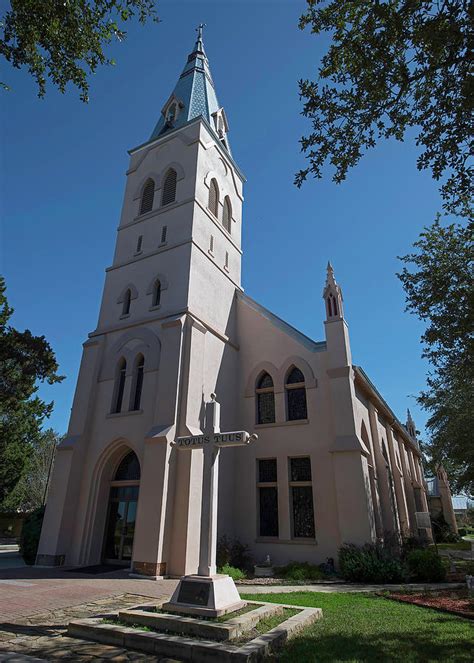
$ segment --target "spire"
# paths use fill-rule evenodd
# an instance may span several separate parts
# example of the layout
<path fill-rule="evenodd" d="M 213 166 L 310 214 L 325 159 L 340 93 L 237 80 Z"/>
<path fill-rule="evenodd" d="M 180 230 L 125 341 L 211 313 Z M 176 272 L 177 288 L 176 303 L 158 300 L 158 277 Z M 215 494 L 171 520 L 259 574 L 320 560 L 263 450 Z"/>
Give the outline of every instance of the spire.
<path fill-rule="evenodd" d="M 228 125 L 224 110 L 219 106 L 203 42 L 203 29 L 205 24 L 201 23 L 196 29 L 197 37 L 193 50 L 189 55 L 185 66 L 170 97 L 162 108 L 161 115 L 153 131 L 150 140 L 154 140 L 167 132 L 181 127 L 193 119 L 202 116 L 216 133 L 222 145 L 230 152 L 229 146 L 226 135 L 228 130 Z"/>
<path fill-rule="evenodd" d="M 343 302 L 342 292 L 340 287 L 337 283 L 334 274 L 334 270 L 330 261 L 328 261 L 327 268 L 326 284 L 323 293 L 323 297 L 326 303 L 327 321 L 340 320 L 344 318 L 342 302 Z"/>
<path fill-rule="evenodd" d="M 406 426 L 405 426 L 408 433 L 413 439 L 416 439 L 416 430 L 415 423 L 412 417 L 411 413 L 409 409 L 407 409 L 407 417 Z"/>

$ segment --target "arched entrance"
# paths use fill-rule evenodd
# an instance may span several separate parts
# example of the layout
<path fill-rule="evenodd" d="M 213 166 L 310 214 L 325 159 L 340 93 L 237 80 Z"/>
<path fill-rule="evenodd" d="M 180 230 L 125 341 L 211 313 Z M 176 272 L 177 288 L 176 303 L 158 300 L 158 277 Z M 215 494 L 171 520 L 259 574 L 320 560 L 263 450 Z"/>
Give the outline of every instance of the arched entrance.
<path fill-rule="evenodd" d="M 130 451 L 121 461 L 114 475 L 110 485 L 107 520 L 105 532 L 103 552 L 103 560 L 109 563 L 128 566 L 132 559 L 133 543 L 135 527 L 140 477 L 140 467 L 138 459 L 134 452 Z"/>

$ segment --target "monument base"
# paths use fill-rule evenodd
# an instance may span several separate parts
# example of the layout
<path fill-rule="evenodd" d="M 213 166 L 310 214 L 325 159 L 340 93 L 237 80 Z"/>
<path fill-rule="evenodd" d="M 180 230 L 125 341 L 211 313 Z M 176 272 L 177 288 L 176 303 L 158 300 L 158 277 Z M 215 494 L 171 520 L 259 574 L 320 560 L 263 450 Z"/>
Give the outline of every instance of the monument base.
<path fill-rule="evenodd" d="M 172 612 L 211 617 L 217 617 L 240 609 L 246 605 L 241 599 L 234 582 L 230 576 L 221 574 L 210 576 L 191 575 L 182 577 L 169 602 L 162 605 L 162 609 L 168 612 Z"/>

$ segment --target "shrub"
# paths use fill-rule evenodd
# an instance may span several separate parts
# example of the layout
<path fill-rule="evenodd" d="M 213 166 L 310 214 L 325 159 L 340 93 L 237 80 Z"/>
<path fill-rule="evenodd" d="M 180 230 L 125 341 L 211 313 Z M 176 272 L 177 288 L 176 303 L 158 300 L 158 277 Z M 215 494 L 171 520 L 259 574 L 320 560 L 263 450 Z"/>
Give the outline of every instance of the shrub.
<path fill-rule="evenodd" d="M 34 565 L 38 548 L 44 514 L 44 507 L 40 507 L 29 514 L 24 520 L 20 538 L 20 552 L 26 564 L 30 565 Z"/>
<path fill-rule="evenodd" d="M 467 531 L 466 528 L 458 528 L 458 533 L 459 537 L 463 537 L 467 535 Z"/>
<path fill-rule="evenodd" d="M 439 582 L 445 580 L 446 572 L 440 557 L 433 549 L 420 549 L 409 552 L 406 557 L 406 563 L 411 579 L 420 582 Z"/>
<path fill-rule="evenodd" d="M 288 580 L 298 581 L 313 580 L 318 580 L 323 579 L 324 575 L 320 568 L 307 562 L 295 562 L 293 561 L 283 567 L 278 567 L 277 572 L 278 576 Z"/>
<path fill-rule="evenodd" d="M 383 546 L 378 544 L 366 544 L 361 547 L 351 544 L 346 544 L 339 549 L 339 557 L 340 575 L 345 579 L 354 582 L 367 582 L 379 584 L 399 582 L 404 580 L 403 567 L 400 561 L 385 550 Z"/>
<path fill-rule="evenodd" d="M 218 572 L 223 574 L 228 575 L 235 581 L 241 580 L 246 578 L 248 576 L 240 569 L 235 567 L 228 564 L 226 564 L 219 568 Z"/>
<path fill-rule="evenodd" d="M 246 571 L 251 571 L 253 568 L 253 561 L 248 549 L 248 546 L 235 539 L 231 540 L 227 536 L 223 536 L 218 540 L 216 555 L 216 562 L 218 567 L 221 568 L 227 565 Z"/>
<path fill-rule="evenodd" d="M 434 540 L 438 543 L 454 543 L 459 540 L 459 536 L 452 532 L 442 513 L 439 514 L 431 518 L 432 524 L 432 529 Z"/>

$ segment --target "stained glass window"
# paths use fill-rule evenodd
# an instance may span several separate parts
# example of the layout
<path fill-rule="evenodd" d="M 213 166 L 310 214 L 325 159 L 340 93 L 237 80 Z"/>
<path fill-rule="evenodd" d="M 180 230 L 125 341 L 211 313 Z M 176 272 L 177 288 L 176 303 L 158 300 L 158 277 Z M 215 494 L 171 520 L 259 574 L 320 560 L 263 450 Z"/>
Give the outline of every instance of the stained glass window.
<path fill-rule="evenodd" d="M 266 388 L 274 387 L 272 378 L 269 374 L 265 372 L 260 378 L 258 382 L 257 388 L 259 389 Z"/>
<path fill-rule="evenodd" d="M 270 375 L 266 372 L 262 374 L 257 383 L 257 387 L 256 391 L 257 397 L 257 423 L 261 424 L 274 423 L 275 421 L 275 406 L 273 386 L 273 381 Z"/>
<path fill-rule="evenodd" d="M 119 466 L 117 470 L 115 475 L 114 480 L 119 481 L 123 481 L 140 480 L 140 467 L 138 459 L 135 453 L 131 451 L 124 457 Z"/>
<path fill-rule="evenodd" d="M 295 367 L 294 367 L 288 375 L 286 383 L 287 409 L 287 420 L 299 420 L 307 418 L 306 390 L 304 384 L 304 376 L 301 370 Z"/>
<path fill-rule="evenodd" d="M 258 481 L 261 483 L 270 483 L 277 482 L 277 463 L 276 459 L 262 459 L 258 461 Z"/>
<path fill-rule="evenodd" d="M 290 458 L 290 480 L 296 482 L 304 482 L 312 480 L 311 469 L 311 462 L 309 457 L 302 458 Z"/>
<path fill-rule="evenodd" d="M 287 378 L 287 384 L 293 384 L 304 383 L 305 379 L 303 374 L 300 369 L 294 367 L 290 373 Z"/>
<path fill-rule="evenodd" d="M 265 536 L 278 537 L 279 533 L 278 522 L 278 496 L 277 487 L 259 487 L 259 536 Z"/>
<path fill-rule="evenodd" d="M 293 528 L 293 537 L 311 538 L 315 537 L 313 502 L 312 486 L 292 486 Z"/>
<path fill-rule="evenodd" d="M 153 206 L 155 185 L 154 179 L 149 178 L 146 183 L 143 190 L 140 209 L 140 214 L 146 213 L 152 210 Z"/>

